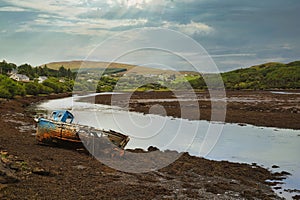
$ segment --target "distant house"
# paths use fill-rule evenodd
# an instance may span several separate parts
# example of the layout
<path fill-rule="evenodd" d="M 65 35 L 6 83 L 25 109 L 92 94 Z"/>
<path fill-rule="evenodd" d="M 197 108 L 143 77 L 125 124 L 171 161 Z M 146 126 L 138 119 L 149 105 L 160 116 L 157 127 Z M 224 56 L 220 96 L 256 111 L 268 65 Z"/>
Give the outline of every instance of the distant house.
<path fill-rule="evenodd" d="M 39 76 L 38 79 L 38 83 L 42 83 L 46 80 L 49 79 L 45 76 Z"/>
<path fill-rule="evenodd" d="M 19 82 L 30 82 L 30 80 L 28 76 L 21 74 L 13 74 L 9 77 L 12 79 Z"/>

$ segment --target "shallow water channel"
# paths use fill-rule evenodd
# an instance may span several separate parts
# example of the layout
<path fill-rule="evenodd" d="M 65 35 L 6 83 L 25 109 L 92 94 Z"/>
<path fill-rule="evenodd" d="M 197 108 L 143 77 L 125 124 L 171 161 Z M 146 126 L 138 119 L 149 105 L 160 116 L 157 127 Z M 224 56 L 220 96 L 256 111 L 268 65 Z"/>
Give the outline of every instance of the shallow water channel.
<path fill-rule="evenodd" d="M 241 126 L 237 124 L 219 123 L 211 123 L 207 121 L 194 121 L 154 115 L 146 115 L 139 113 L 129 112 L 118 107 L 86 103 L 78 101 L 80 97 L 75 96 L 67 98 L 52 100 L 39 104 L 36 109 L 51 111 L 55 110 L 66 109 L 71 110 L 75 117 L 75 123 L 93 126 L 98 128 L 117 131 L 130 136 L 130 141 L 126 147 L 131 149 L 138 148 L 146 149 L 150 146 L 155 146 L 162 150 L 168 149 L 183 152 L 188 152 L 192 155 L 199 156 L 214 160 L 226 160 L 234 162 L 255 163 L 275 171 L 286 171 L 292 174 L 280 185 L 282 189 L 276 191 L 276 193 L 289 199 L 294 195 L 299 193 L 292 193 L 284 191 L 284 189 L 295 189 L 300 190 L 300 130 L 283 129 L 253 126 L 251 125 Z M 270 168 L 274 165 L 281 167 L 277 169 Z"/>

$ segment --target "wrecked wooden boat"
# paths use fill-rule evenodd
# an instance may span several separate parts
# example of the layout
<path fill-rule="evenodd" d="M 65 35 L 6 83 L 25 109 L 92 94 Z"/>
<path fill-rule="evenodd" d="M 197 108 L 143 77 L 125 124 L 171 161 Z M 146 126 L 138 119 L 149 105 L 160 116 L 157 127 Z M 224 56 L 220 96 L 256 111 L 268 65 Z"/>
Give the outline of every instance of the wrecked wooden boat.
<path fill-rule="evenodd" d="M 74 117 L 72 113 L 66 110 L 57 110 L 52 112 L 51 116 L 49 118 L 41 117 L 37 119 L 37 129 L 36 138 L 40 143 L 49 144 L 58 143 L 56 144 L 63 143 L 74 144 L 74 145 L 83 143 L 87 148 L 95 148 L 95 146 L 101 144 L 103 149 L 107 144 L 109 141 L 111 147 L 117 147 L 123 150 L 129 141 L 129 137 L 120 133 L 110 130 L 109 131 L 97 129 L 93 127 L 82 125 L 77 124 L 73 124 Z"/>

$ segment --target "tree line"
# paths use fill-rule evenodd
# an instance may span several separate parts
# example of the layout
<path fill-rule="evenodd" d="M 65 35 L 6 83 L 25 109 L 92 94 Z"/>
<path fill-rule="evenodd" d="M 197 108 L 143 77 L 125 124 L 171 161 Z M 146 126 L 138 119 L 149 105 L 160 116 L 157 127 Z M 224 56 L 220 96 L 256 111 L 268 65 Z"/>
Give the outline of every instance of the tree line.
<path fill-rule="evenodd" d="M 8 63 L 5 61 L 0 62 L 0 98 L 12 98 L 17 95 L 23 96 L 28 94 L 31 95 L 69 92 L 73 91 L 74 81 L 77 72 L 73 72 L 69 69 L 65 69 L 62 65 L 58 70 L 48 68 L 45 64 L 43 67 L 33 67 L 27 64 L 17 66 L 13 63 Z M 224 85 L 226 89 L 237 90 L 249 89 L 250 90 L 284 89 L 300 89 L 300 60 L 286 64 L 278 63 L 268 63 L 243 69 L 239 69 L 227 72 L 221 73 Z M 194 89 L 207 89 L 206 80 L 209 80 L 211 86 L 217 89 L 223 86 L 219 81 L 217 74 L 200 74 L 196 76 L 186 77 L 185 81 L 172 80 L 151 84 L 147 84 L 142 86 L 136 85 L 143 90 L 166 90 L 171 89 L 180 90 L 188 88 L 188 84 Z M 130 79 L 126 82 L 120 82 L 118 77 L 103 76 L 97 83 L 87 83 L 86 81 L 78 82 L 75 85 L 77 89 L 82 89 L 79 91 L 94 91 L 98 92 L 113 91 L 117 83 L 119 85 L 118 89 L 134 88 L 135 84 L 134 79 Z M 32 81 L 27 83 L 16 82 L 9 78 L 7 74 L 12 71 L 16 71 L 21 74 L 27 75 Z M 42 83 L 38 83 L 36 78 L 40 76 L 46 76 L 49 78 Z M 63 77 L 64 81 L 60 81 Z"/>
<path fill-rule="evenodd" d="M 29 82 L 27 83 L 17 82 L 11 79 L 7 76 L 1 74 L 0 77 L 0 98 L 13 98 L 16 96 L 34 95 L 45 94 L 57 93 L 72 92 L 73 88 L 74 81 L 72 80 L 67 80 L 63 82 L 62 82 L 58 79 L 54 77 L 51 77 L 46 80 L 42 83 L 38 83 L 37 81 Z"/>
<path fill-rule="evenodd" d="M 60 78 L 65 77 L 71 79 L 73 79 L 76 75 L 76 73 L 73 73 L 70 69 L 66 69 L 62 66 L 57 70 L 49 68 L 45 64 L 42 68 L 41 66 L 37 67 L 33 67 L 28 64 L 24 64 L 18 67 L 17 66 L 17 71 L 19 74 L 23 74 L 27 76 L 32 80 L 35 78 L 38 78 L 39 76 L 43 76 Z"/>
<path fill-rule="evenodd" d="M 9 63 L 4 60 L 0 63 L 0 74 L 6 75 L 11 72 L 17 72 L 18 74 L 22 74 L 27 76 L 32 80 L 39 77 L 39 76 L 43 76 L 61 78 L 65 78 L 74 79 L 76 76 L 76 72 L 73 72 L 69 69 L 64 68 L 64 66 L 61 66 L 58 70 L 52 69 L 47 67 L 47 65 L 42 66 L 34 67 L 28 64 L 23 64 L 19 66 L 13 63 Z"/>
<path fill-rule="evenodd" d="M 25 64 L 18 66 L 13 63 L 9 63 L 3 60 L 0 64 L 0 98 L 12 98 L 16 96 L 35 95 L 44 94 L 59 93 L 70 92 L 73 90 L 74 80 L 76 74 L 69 69 L 65 69 L 62 65 L 58 70 L 48 68 L 45 64 L 43 67 L 33 67 L 29 64 Z M 32 81 L 27 83 L 17 82 L 9 78 L 9 74 L 15 71 L 19 74 L 27 75 Z M 44 76 L 49 77 L 40 84 L 37 79 L 40 76 Z"/>

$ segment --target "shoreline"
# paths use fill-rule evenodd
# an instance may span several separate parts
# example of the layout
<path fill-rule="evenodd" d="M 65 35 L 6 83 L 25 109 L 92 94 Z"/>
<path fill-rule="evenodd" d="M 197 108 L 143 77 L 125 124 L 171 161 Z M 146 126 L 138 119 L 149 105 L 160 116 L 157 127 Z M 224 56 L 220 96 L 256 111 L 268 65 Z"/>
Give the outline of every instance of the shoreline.
<path fill-rule="evenodd" d="M 204 199 L 211 198 L 226 199 L 230 198 L 235 199 L 243 198 L 248 199 L 255 197 L 261 199 L 280 199 L 272 190 L 270 186 L 276 183 L 266 183 L 266 180 L 273 179 L 277 183 L 282 181 L 287 172 L 273 173 L 255 164 L 250 165 L 225 161 L 214 161 L 192 156 L 185 153 L 176 161 L 170 165 L 156 172 L 150 172 L 142 174 L 134 174 L 121 172 L 110 168 L 88 155 L 77 151 L 48 146 L 37 145 L 33 134 L 35 130 L 34 123 L 30 111 L 25 112 L 29 105 L 45 100 L 66 97 L 71 94 L 64 94 L 44 97 L 30 97 L 0 102 L 0 109 L 1 113 L 0 122 L 3 130 L 0 134 L 0 148 L 1 154 L 0 169 L 5 175 L 0 177 L 0 197 L 10 199 L 26 198 L 61 199 L 65 198 L 69 199 L 88 198 L 114 198 L 118 197 L 123 199 L 138 198 L 165 198 L 169 199 L 178 198 Z M 32 126 L 24 130 L 19 128 L 23 126 Z M 7 123 L 8 118 L 12 121 Z M 95 188 L 99 188 L 98 192 Z"/>
<path fill-rule="evenodd" d="M 242 125 L 246 124 L 258 126 L 280 128 L 300 130 L 300 125 L 299 121 L 300 117 L 300 108 L 299 104 L 300 100 L 300 95 L 292 93 L 284 94 L 268 91 L 226 91 L 226 103 L 217 103 L 215 104 L 217 108 L 213 111 L 217 114 L 223 112 L 224 106 L 226 106 L 226 110 L 225 123 L 236 123 Z M 189 92 L 178 92 L 176 95 L 171 92 L 140 92 L 117 94 L 99 95 L 95 97 L 90 97 L 82 98 L 81 101 L 99 104 L 113 105 L 125 108 L 129 110 L 146 114 L 161 114 L 159 113 L 153 113 L 152 107 L 159 106 L 164 108 L 165 110 L 164 116 L 169 116 L 177 118 L 182 118 L 192 120 L 204 120 L 211 121 L 211 105 L 212 105 L 208 91 L 204 91 L 202 92 L 196 92 L 197 100 L 190 100 Z M 218 104 L 222 108 L 218 110 Z M 129 103 L 125 99 L 130 99 Z M 179 94 L 180 98 L 176 98 Z M 224 122 L 222 119 L 218 121 Z"/>

